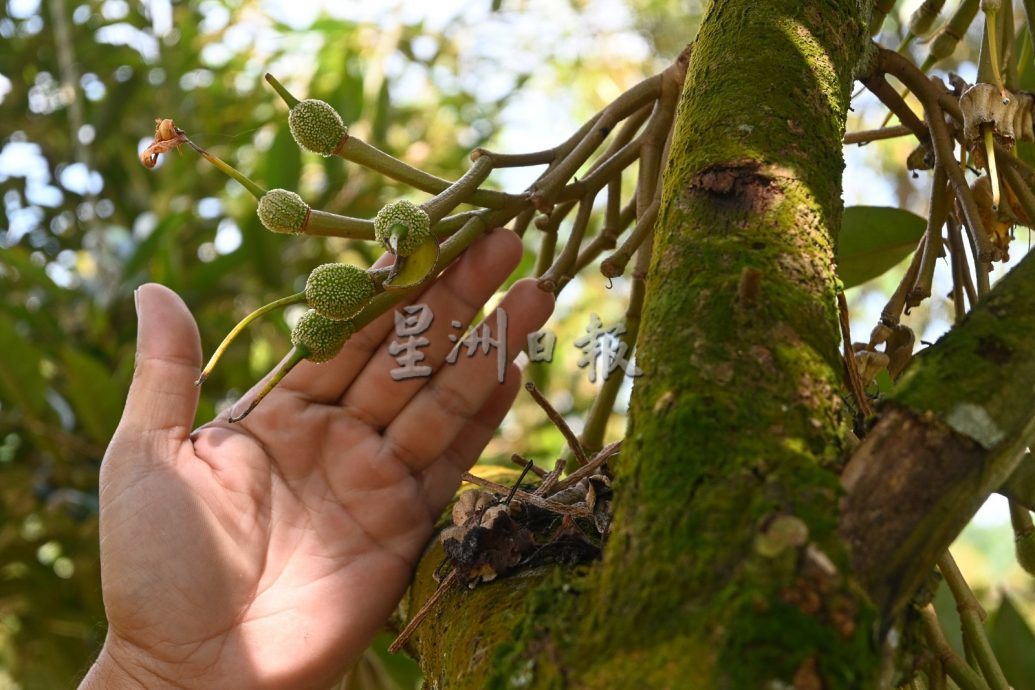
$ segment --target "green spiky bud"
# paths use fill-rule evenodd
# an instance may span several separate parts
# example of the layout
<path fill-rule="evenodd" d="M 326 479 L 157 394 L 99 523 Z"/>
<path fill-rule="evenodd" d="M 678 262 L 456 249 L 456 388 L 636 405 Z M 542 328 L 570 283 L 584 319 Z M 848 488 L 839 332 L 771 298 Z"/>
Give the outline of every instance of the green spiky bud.
<path fill-rule="evenodd" d="M 273 232 L 294 234 L 302 230 L 310 208 L 299 195 L 291 191 L 277 188 L 267 192 L 259 199 L 257 214 L 264 227 Z"/>
<path fill-rule="evenodd" d="M 289 126 L 294 139 L 302 148 L 324 156 L 331 156 L 348 132 L 347 128 L 338 112 L 329 104 L 321 100 L 307 99 L 299 102 L 290 109 L 289 118 Z"/>
<path fill-rule="evenodd" d="M 319 266 L 312 270 L 306 283 L 305 294 L 308 305 L 322 316 L 336 320 L 346 319 L 354 315 L 374 294 L 374 285 L 367 272 L 353 265 L 337 263 L 328 263 Z"/>
<path fill-rule="evenodd" d="M 406 200 L 398 200 L 383 207 L 377 214 L 373 222 L 376 239 L 389 251 L 404 258 L 413 253 L 430 234 L 430 218 L 423 209 Z"/>
<path fill-rule="evenodd" d="M 320 315 L 314 309 L 309 309 L 299 320 L 291 334 L 291 340 L 292 344 L 307 351 L 306 359 L 318 363 L 328 361 L 337 355 L 354 331 L 354 326 L 351 320 L 333 320 Z"/>

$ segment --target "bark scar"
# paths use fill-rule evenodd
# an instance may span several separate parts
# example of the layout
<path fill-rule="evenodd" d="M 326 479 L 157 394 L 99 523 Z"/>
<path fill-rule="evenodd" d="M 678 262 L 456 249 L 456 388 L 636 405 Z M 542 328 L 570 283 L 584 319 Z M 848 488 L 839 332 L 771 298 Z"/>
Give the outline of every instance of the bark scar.
<path fill-rule="evenodd" d="M 781 200 L 783 195 L 777 184 L 775 178 L 779 176 L 756 160 L 744 159 L 731 161 L 710 166 L 697 173 L 689 182 L 688 191 L 693 195 L 704 194 L 715 204 L 726 209 L 754 215 L 765 212 Z"/>

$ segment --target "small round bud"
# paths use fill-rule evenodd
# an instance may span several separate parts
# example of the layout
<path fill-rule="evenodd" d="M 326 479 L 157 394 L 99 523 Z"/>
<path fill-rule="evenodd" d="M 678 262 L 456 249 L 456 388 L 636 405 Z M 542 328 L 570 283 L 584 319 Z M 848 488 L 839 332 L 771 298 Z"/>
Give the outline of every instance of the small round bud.
<path fill-rule="evenodd" d="M 337 263 L 327 263 L 319 266 L 312 270 L 306 283 L 305 294 L 308 306 L 326 318 L 337 320 L 346 319 L 354 315 L 364 303 L 372 297 L 374 292 L 373 282 L 367 272 L 353 265 Z"/>
<path fill-rule="evenodd" d="M 259 201 L 257 209 L 257 214 L 265 228 L 273 232 L 284 233 L 297 233 L 302 230 L 310 208 L 298 194 L 284 189 L 272 189 L 264 194 Z"/>
<path fill-rule="evenodd" d="M 297 347 L 304 348 L 308 353 L 306 359 L 316 363 L 328 361 L 337 355 L 354 331 L 354 327 L 352 321 L 341 321 L 329 319 L 319 314 L 314 309 L 309 309 L 300 319 L 291 333 L 291 343 Z"/>
<path fill-rule="evenodd" d="M 402 257 L 410 256 L 430 234 L 430 219 L 424 210 L 406 200 L 398 200 L 383 207 L 377 214 L 373 222 L 376 239 L 391 252 Z"/>
<path fill-rule="evenodd" d="M 313 99 L 305 99 L 290 109 L 289 118 L 289 126 L 294 139 L 302 148 L 324 156 L 332 155 L 348 131 L 341 117 L 333 107 L 324 101 Z"/>

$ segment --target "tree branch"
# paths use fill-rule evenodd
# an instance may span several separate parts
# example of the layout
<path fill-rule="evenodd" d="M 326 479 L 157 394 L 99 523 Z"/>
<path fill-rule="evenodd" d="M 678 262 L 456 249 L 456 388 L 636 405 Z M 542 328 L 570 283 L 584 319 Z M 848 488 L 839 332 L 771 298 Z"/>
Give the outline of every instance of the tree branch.
<path fill-rule="evenodd" d="M 956 328 L 918 357 L 904 374 L 878 422 L 851 458 L 841 479 L 847 495 L 843 500 L 839 530 L 852 547 L 856 571 L 886 616 L 894 614 L 907 602 L 940 556 L 992 491 L 1000 487 L 1018 465 L 1026 447 L 1035 441 L 1035 360 L 1028 351 L 1035 336 L 1035 256 L 1029 256 L 1005 277 Z"/>

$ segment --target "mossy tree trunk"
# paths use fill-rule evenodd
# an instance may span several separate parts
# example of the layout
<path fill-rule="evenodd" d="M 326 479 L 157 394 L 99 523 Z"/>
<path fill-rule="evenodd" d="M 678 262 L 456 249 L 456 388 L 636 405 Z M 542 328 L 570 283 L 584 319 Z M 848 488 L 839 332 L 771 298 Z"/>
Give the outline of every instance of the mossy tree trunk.
<path fill-rule="evenodd" d="M 862 688 L 873 684 L 880 663 L 874 609 L 853 579 L 850 559 L 836 528 L 846 425 L 836 308 L 833 241 L 841 215 L 842 139 L 853 69 L 863 49 L 864 16 L 858 0 L 819 2 L 732 0 L 712 3 L 695 44 L 679 108 L 656 237 L 637 360 L 645 375 L 635 385 L 628 436 L 616 470 L 616 517 L 603 562 L 578 572 L 551 570 L 527 573 L 467 592 L 453 592 L 419 631 L 414 644 L 431 687 L 714 688 Z M 429 572 L 441 561 L 439 550 L 425 558 L 410 599 L 412 609 L 434 589 Z"/>

